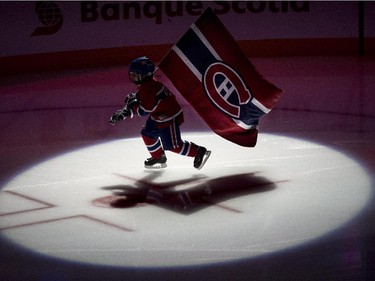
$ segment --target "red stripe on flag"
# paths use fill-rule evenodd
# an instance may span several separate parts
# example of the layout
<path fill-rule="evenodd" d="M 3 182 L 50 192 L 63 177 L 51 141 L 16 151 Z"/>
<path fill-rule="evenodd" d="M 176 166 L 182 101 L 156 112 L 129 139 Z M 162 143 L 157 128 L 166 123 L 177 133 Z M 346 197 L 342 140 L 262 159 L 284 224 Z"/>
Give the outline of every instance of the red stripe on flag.
<path fill-rule="evenodd" d="M 159 65 L 159 67 L 162 71 L 173 83 L 175 87 L 188 102 L 193 105 L 194 108 L 200 116 L 204 119 L 207 124 L 215 133 L 228 140 L 247 147 L 252 147 L 256 145 L 258 132 L 256 129 L 250 130 L 245 130 L 240 127 L 228 116 L 219 112 L 209 100 L 204 92 L 202 84 L 181 59 L 172 49 L 164 58 Z"/>
<path fill-rule="evenodd" d="M 175 87 L 181 94 L 193 107 L 212 130 L 223 138 L 243 146 L 251 147 L 256 145 L 258 131 L 252 127 L 239 126 L 236 121 L 224 112 L 226 108 L 217 108 L 218 105 L 216 97 L 215 101 L 211 101 L 208 97 L 203 87 L 202 82 L 176 53 L 172 48 L 159 64 L 159 67 L 169 79 Z M 260 103 L 259 107 L 273 108 L 280 97 L 283 91 L 262 77 L 241 50 L 233 38 L 210 8 L 202 14 L 195 24 L 200 31 L 220 58 L 228 67 L 224 76 L 237 87 L 239 82 L 243 79 L 250 89 L 253 96 Z M 229 75 L 231 66 L 241 79 L 236 81 Z M 257 120 L 261 115 L 254 114 L 254 119 L 251 124 L 257 124 Z M 212 86 L 209 91 L 214 91 L 216 86 Z M 196 46 L 192 44 L 188 47 L 194 49 Z M 210 74 L 211 78 L 215 76 L 215 72 Z M 245 111 L 243 116 L 252 112 Z M 264 112 L 268 111 L 261 108 Z M 211 99 L 214 97 L 210 95 Z"/>
<path fill-rule="evenodd" d="M 159 65 L 159 67 L 163 72 L 173 83 L 175 87 L 188 102 L 193 105 L 194 109 L 202 116 L 207 116 L 206 120 L 217 120 L 216 108 L 213 108 L 213 104 L 209 101 L 203 89 L 201 82 L 191 71 L 175 52 L 172 49 L 168 54 L 162 61 Z M 224 121 L 229 125 L 233 125 L 233 120 L 224 114 L 220 120 L 224 119 L 223 117 L 228 120 Z M 213 121 L 209 121 L 209 125 L 218 125 Z"/>
<path fill-rule="evenodd" d="M 232 36 L 211 9 L 207 9 L 201 17 L 197 20 L 195 24 L 218 54 L 223 61 L 236 69 L 241 74 L 242 78 L 246 81 L 252 92 L 252 95 L 268 109 L 272 109 L 281 96 L 283 91 L 265 79 L 255 68 L 237 44 Z"/>

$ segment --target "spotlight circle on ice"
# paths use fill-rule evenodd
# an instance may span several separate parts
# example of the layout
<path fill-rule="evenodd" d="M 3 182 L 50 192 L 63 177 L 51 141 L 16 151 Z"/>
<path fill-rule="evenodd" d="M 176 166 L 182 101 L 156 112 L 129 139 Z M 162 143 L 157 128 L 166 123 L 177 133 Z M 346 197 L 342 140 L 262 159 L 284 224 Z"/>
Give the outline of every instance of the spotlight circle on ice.
<path fill-rule="evenodd" d="M 326 235 L 350 222 L 367 205 L 371 191 L 371 181 L 366 172 L 357 161 L 342 153 L 324 145 L 290 137 L 261 133 L 256 148 L 247 148 L 235 145 L 211 133 L 186 135 L 190 139 L 201 143 L 212 150 L 212 155 L 204 168 L 199 171 L 193 168 L 192 159 L 167 153 L 169 168 L 151 171 L 143 169 L 143 162 L 147 154 L 140 138 L 111 141 L 68 152 L 35 165 L 17 175 L 3 187 L 0 193 L 0 227 L 2 235 L 11 241 L 32 251 L 57 258 L 87 263 L 126 267 L 166 267 L 208 264 L 251 258 L 303 245 Z"/>

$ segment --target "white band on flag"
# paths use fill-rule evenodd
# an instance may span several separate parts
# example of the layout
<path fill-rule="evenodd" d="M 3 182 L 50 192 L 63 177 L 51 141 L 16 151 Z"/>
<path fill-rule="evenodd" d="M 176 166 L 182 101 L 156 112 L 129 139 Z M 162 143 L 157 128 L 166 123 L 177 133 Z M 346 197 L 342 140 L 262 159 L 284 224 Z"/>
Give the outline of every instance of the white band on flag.
<path fill-rule="evenodd" d="M 207 48 L 208 48 L 211 53 L 217 60 L 222 61 L 221 57 L 218 54 L 206 38 L 195 24 L 192 24 L 191 28 L 196 34 Z"/>
<path fill-rule="evenodd" d="M 256 99 L 255 98 L 254 96 L 251 101 L 254 105 L 265 113 L 268 113 L 272 110 L 266 107 L 262 104 Z"/>
<path fill-rule="evenodd" d="M 258 125 L 248 125 L 243 122 L 240 120 L 236 119 L 232 119 L 238 126 L 246 130 L 248 130 L 257 129 L 258 127 Z"/>
<path fill-rule="evenodd" d="M 199 80 L 200 81 L 202 81 L 202 75 L 191 62 L 179 48 L 175 45 L 172 48 L 175 52 L 187 66 L 192 72 Z"/>

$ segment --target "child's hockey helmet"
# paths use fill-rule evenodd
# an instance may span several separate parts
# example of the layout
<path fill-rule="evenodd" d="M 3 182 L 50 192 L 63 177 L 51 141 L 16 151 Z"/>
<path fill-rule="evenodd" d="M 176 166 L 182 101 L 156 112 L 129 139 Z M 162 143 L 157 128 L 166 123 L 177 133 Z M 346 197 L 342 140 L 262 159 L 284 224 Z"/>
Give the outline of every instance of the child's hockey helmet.
<path fill-rule="evenodd" d="M 136 84 L 141 84 L 148 81 L 152 79 L 155 71 L 155 65 L 148 57 L 144 56 L 135 59 L 132 61 L 129 67 L 129 71 L 128 72 L 130 81 Z"/>

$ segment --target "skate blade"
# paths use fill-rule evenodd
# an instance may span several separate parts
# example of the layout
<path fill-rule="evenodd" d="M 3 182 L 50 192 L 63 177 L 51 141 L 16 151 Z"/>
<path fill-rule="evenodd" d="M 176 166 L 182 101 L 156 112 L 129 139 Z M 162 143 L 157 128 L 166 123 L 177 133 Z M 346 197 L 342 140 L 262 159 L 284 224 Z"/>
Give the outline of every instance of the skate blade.
<path fill-rule="evenodd" d="M 197 169 L 199 170 L 203 168 L 203 167 L 207 161 L 211 154 L 211 151 L 207 150 L 204 156 L 204 158 L 201 164 Z"/>
<path fill-rule="evenodd" d="M 162 169 L 167 167 L 167 164 L 165 163 L 158 163 L 160 164 L 156 164 L 152 166 L 145 166 L 147 165 L 143 166 L 147 169 Z"/>

